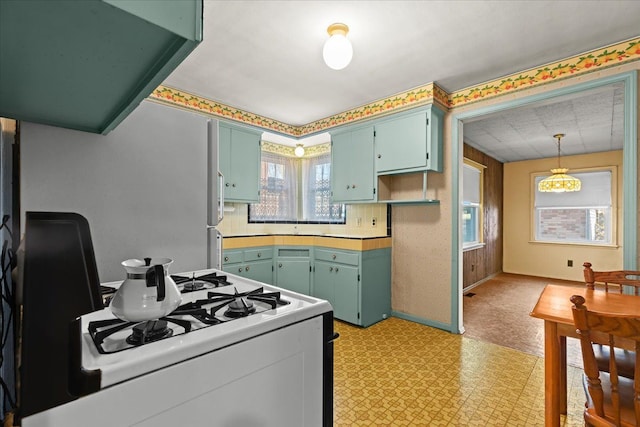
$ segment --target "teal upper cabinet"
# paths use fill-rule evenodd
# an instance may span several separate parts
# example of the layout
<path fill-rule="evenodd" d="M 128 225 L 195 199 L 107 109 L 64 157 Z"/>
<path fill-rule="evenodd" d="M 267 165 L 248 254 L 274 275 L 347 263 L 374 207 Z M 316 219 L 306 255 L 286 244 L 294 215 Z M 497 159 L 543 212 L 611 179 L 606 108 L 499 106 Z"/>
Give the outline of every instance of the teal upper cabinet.
<path fill-rule="evenodd" d="M 372 125 L 362 128 L 332 134 L 332 174 L 331 185 L 333 202 L 369 202 L 375 200 L 374 147 L 374 129 Z"/>
<path fill-rule="evenodd" d="M 236 202 L 259 202 L 261 146 L 260 145 L 261 133 L 220 122 L 219 129 L 219 164 L 220 170 L 224 176 L 224 195 L 225 201 Z"/>
<path fill-rule="evenodd" d="M 394 117 L 380 122 L 375 125 L 375 161 L 377 174 L 387 174 L 413 172 L 430 170 L 438 172 L 442 172 L 442 133 L 444 113 L 435 106 L 429 106 L 428 108 Z"/>
<path fill-rule="evenodd" d="M 105 134 L 114 128 L 178 66 L 202 39 L 202 0 L 155 0 L 141 1 L 107 0 L 63 1 L 32 0 L 28 1 L 0 1 L 0 116 L 97 133 Z"/>

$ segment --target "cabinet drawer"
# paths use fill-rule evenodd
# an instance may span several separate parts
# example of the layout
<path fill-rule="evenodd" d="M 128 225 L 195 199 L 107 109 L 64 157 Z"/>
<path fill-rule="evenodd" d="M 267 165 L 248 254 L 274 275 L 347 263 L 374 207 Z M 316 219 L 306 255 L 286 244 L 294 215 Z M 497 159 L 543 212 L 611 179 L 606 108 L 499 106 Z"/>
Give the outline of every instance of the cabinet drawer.
<path fill-rule="evenodd" d="M 339 263 L 357 266 L 359 262 L 358 261 L 358 254 L 334 250 L 318 249 L 315 252 L 315 259 L 320 260 Z"/>
<path fill-rule="evenodd" d="M 269 259 L 273 259 L 273 249 L 269 248 L 263 248 L 261 249 L 257 249 L 245 250 L 245 254 L 244 259 L 246 262 L 253 261 Z"/>
<path fill-rule="evenodd" d="M 311 255 L 309 249 L 300 249 L 280 248 L 282 249 L 278 249 L 278 257 L 302 257 L 307 258 Z"/>
<path fill-rule="evenodd" d="M 236 263 L 241 263 L 243 260 L 243 256 L 242 251 L 224 251 L 222 259 L 223 265 L 231 264 Z"/>

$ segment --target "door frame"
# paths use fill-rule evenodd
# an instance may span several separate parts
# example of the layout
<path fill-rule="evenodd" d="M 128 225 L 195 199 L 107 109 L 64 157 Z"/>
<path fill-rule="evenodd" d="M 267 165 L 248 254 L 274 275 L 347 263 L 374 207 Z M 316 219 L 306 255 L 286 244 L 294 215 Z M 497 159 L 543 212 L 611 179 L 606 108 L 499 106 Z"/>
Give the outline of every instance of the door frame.
<path fill-rule="evenodd" d="M 451 303 L 451 333 L 463 333 L 462 286 L 462 255 L 461 226 L 462 181 L 461 176 L 463 160 L 463 121 L 561 96 L 577 93 L 615 83 L 624 83 L 624 114 L 623 179 L 623 269 L 635 270 L 637 266 L 637 104 L 637 69 L 624 73 L 553 90 L 548 92 L 533 95 L 452 115 L 451 132 L 452 149 L 451 154 L 452 196 L 452 218 Z"/>

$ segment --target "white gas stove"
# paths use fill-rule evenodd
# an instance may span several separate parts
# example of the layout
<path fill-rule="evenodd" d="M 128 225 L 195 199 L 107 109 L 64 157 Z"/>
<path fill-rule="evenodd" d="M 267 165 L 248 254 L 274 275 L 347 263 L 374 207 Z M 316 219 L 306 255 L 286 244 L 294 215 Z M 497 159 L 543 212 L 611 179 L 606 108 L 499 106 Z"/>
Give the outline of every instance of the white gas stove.
<path fill-rule="evenodd" d="M 217 270 L 202 270 L 177 274 L 176 282 L 183 293 L 181 306 L 166 317 L 141 324 L 127 323 L 116 318 L 108 307 L 80 317 L 70 338 L 79 347 L 71 352 L 80 355 L 76 369 L 72 367 L 70 388 L 79 398 L 21 419 L 25 427 L 57 425 L 78 426 L 147 425 L 151 426 L 200 425 L 241 426 L 332 426 L 333 358 L 333 319 L 331 305 L 326 301 L 267 285 Z M 116 419 L 96 416 L 106 408 L 116 415 Z M 219 280 L 205 282 L 198 279 L 204 276 L 217 276 Z M 111 282 L 103 286 L 118 287 L 120 282 Z"/>

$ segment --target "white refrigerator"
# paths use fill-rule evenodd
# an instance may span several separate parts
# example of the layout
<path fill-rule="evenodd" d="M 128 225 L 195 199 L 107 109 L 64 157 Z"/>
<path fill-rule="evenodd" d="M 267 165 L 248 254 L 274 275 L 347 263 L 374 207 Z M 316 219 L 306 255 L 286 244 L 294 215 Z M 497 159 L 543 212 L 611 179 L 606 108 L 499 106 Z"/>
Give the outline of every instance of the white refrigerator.
<path fill-rule="evenodd" d="M 101 282 L 123 280 L 126 274 L 120 263 L 129 258 L 166 257 L 174 260 L 169 272 L 178 272 L 220 267 L 222 238 L 216 228 L 222 218 L 223 206 L 222 181 L 219 173 L 217 121 L 196 113 L 144 100 L 118 127 L 106 136 L 26 122 L 20 124 L 20 193 L 22 220 L 26 211 L 53 211 L 76 212 L 86 217 L 89 223 Z"/>

